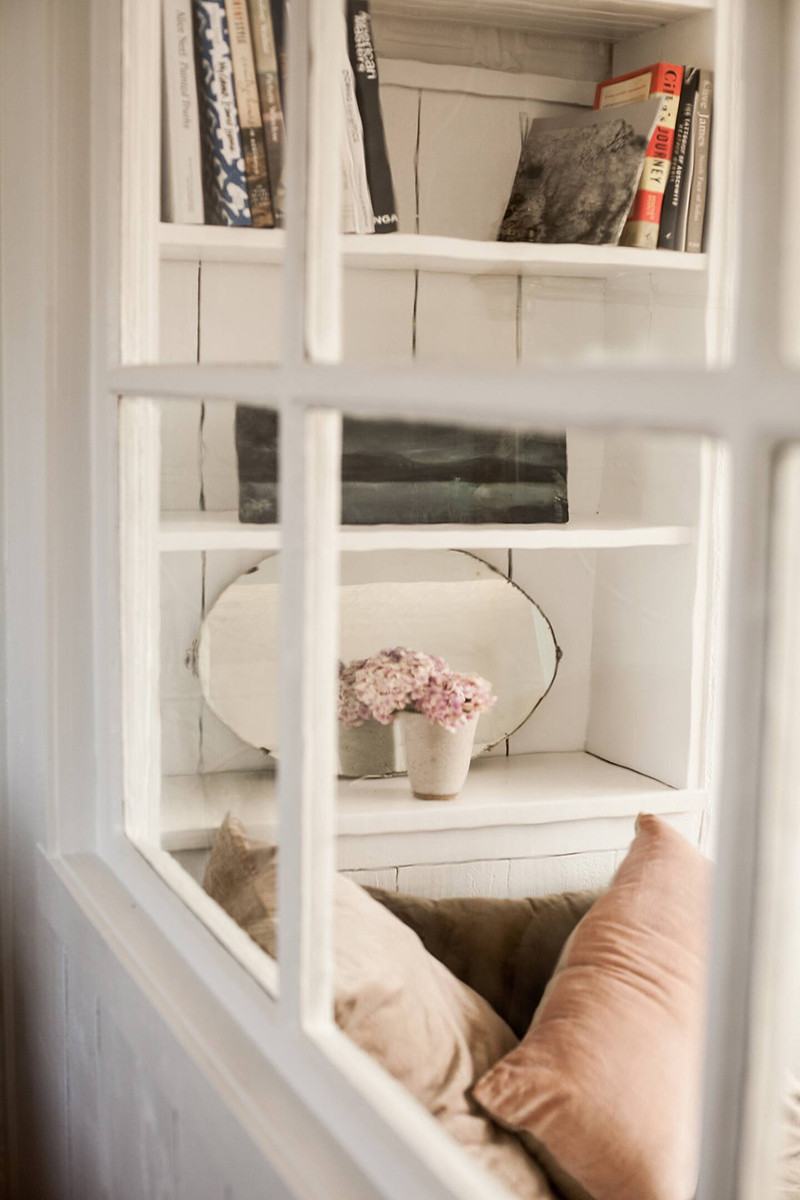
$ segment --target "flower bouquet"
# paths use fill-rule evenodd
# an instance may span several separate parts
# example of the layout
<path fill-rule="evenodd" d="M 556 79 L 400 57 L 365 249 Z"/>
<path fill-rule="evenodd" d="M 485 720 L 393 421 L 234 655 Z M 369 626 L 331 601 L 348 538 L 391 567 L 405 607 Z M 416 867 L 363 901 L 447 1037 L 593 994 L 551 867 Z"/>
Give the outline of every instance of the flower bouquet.
<path fill-rule="evenodd" d="M 496 700 L 489 682 L 479 676 L 453 671 L 444 660 L 420 652 L 399 647 L 382 651 L 367 659 L 339 665 L 339 718 L 342 726 L 352 729 L 372 720 L 386 726 L 399 719 L 404 745 L 408 775 L 414 794 L 421 799 L 455 799 L 463 786 L 468 771 L 478 716 L 492 707 Z"/>

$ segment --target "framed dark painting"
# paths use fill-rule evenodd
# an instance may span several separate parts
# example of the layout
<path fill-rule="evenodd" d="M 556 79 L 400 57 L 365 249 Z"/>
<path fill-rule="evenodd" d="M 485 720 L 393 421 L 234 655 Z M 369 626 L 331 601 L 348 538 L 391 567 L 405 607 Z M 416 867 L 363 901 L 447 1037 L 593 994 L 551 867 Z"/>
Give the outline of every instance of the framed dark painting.
<path fill-rule="evenodd" d="M 405 421 L 345 418 L 343 425 L 342 470 L 342 524 L 347 525 L 405 524 L 512 524 L 565 523 L 568 519 L 566 436 L 504 430 L 470 429 L 466 427 Z M 239 510 L 242 523 L 274 523 L 278 518 L 278 416 L 267 409 L 238 406 L 236 416 L 236 442 L 239 476 Z"/>

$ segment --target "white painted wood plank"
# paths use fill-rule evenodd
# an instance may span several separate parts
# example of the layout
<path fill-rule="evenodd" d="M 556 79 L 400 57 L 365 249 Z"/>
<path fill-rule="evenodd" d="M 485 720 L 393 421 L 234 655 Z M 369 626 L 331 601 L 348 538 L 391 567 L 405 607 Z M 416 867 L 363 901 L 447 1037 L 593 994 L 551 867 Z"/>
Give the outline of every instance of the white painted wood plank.
<path fill-rule="evenodd" d="M 478 97 L 470 95 L 425 91 L 421 100 L 418 162 L 419 232 L 424 235 L 435 235 L 494 242 L 507 205 L 520 154 L 522 142 L 520 113 L 530 116 L 555 116 L 571 111 L 571 106 L 540 101 Z"/>
<path fill-rule="evenodd" d="M 525 29 L 536 29 L 539 33 L 572 36 L 591 36 L 600 39 L 612 40 L 700 11 L 708 10 L 713 6 L 711 0 L 681 0 L 680 4 L 665 0 L 575 0 L 567 7 L 552 0 L 490 0 L 480 6 L 461 0 L 386 0 L 385 9 L 389 16 L 440 18 L 452 21 L 474 21 Z"/>
<path fill-rule="evenodd" d="M 692 14 L 690 9 L 684 9 L 678 20 L 673 17 L 657 23 L 655 28 L 620 40 L 613 48 L 614 75 L 623 74 L 637 69 L 643 64 L 660 61 L 666 61 L 713 69 L 715 64 L 713 0 L 697 5 L 702 11 Z"/>
<path fill-rule="evenodd" d="M 517 304 L 517 281 L 510 277 L 475 277 L 419 273 L 416 319 L 416 358 L 429 364 L 452 365 L 483 365 L 514 364 L 517 353 L 516 316 Z"/>
<path fill-rule="evenodd" d="M 474 760 L 463 792 L 456 801 L 437 803 L 414 800 L 405 776 L 374 780 L 339 780 L 336 825 L 339 835 L 364 836 L 378 834 L 412 833 L 474 829 L 483 832 L 503 825 L 520 827 L 637 815 L 638 811 L 681 812 L 705 806 L 704 792 L 679 791 L 582 752 L 536 754 Z M 167 778 L 163 781 L 162 842 L 166 849 L 185 849 L 207 845 L 209 829 L 218 826 L 227 811 L 236 811 L 245 823 L 262 829 L 275 826 L 274 778 L 271 773 L 230 772 Z M 446 861 L 445 855 L 431 861 Z"/>
<path fill-rule="evenodd" d="M 657 550 L 645 548 L 631 553 L 630 558 L 612 550 L 599 558 L 596 579 L 591 701 L 587 749 L 605 758 L 658 778 L 681 788 L 687 779 L 691 725 L 695 553 L 690 547 Z"/>
<path fill-rule="evenodd" d="M 282 329 L 282 272 L 279 268 L 253 262 L 205 262 L 202 278 L 199 344 L 201 363 L 228 362 L 270 364 L 279 361 Z M 210 227 L 190 227 L 203 232 L 198 235 L 204 241 Z M 246 230 L 244 232 L 270 234 L 269 230 Z M 273 233 L 273 238 L 281 238 L 281 233 Z"/>
<path fill-rule="evenodd" d="M 363 363 L 380 363 L 387 366 L 412 364 L 413 356 L 413 331 L 416 284 L 414 272 L 383 271 L 363 272 L 347 270 L 344 277 L 344 358 L 349 361 Z"/>
<path fill-rule="evenodd" d="M 519 825 L 488 826 L 482 829 L 442 830 L 366 835 L 340 835 L 338 839 L 338 859 L 341 868 L 379 869 L 399 863 L 404 865 L 470 862 L 501 859 L 532 859 L 618 849 L 629 844 L 634 835 L 636 813 L 623 817 L 601 817 L 523 826 Z M 671 807 L 686 807 L 688 793 L 675 791 Z M 639 805 L 641 811 L 653 811 L 653 804 Z M 662 812 L 666 820 L 673 821 L 672 814 Z"/>
<path fill-rule="evenodd" d="M 344 526 L 339 533 L 339 546 L 343 550 L 460 548 L 485 551 L 491 549 L 562 550 L 684 545 L 693 541 L 693 530 L 687 525 L 659 525 L 619 516 L 578 516 L 564 525 L 456 526 Z M 240 524 L 236 511 L 194 513 L 172 512 L 163 515 L 158 546 L 162 552 L 248 550 L 274 551 L 280 548 L 280 528 L 275 525 Z M 573 444 L 579 445 L 577 471 L 585 464 L 587 472 L 577 483 L 578 503 L 588 507 L 593 503 L 599 469 L 597 458 L 603 435 L 570 435 L 568 453 Z"/>
<path fill-rule="evenodd" d="M 570 525 L 586 520 L 591 525 L 600 511 L 600 498 L 604 468 L 606 434 L 595 430 L 567 429 L 568 491 Z"/>
<path fill-rule="evenodd" d="M 563 653 L 552 688 L 528 720 L 510 739 L 511 754 L 545 751 L 575 751 L 585 749 L 589 718 L 594 596 L 598 554 L 593 551 L 518 551 L 513 552 L 513 580 L 537 603 L 552 622 L 557 641 Z"/>
<path fill-rule="evenodd" d="M 452 897 L 487 897 L 503 899 L 508 897 L 510 862 L 502 860 L 498 861 L 451 864 L 434 864 L 418 866 L 401 866 L 398 871 L 398 891 L 432 899 L 440 899 Z"/>
<path fill-rule="evenodd" d="M 616 864 L 616 851 L 610 850 L 539 858 L 531 860 L 523 859 L 512 860 L 509 865 L 507 886 L 509 898 L 520 898 L 569 891 L 574 891 L 606 886 L 613 876 Z"/>
<path fill-rule="evenodd" d="M 200 495 L 199 437 L 200 405 L 192 400 L 163 406 L 161 414 L 161 505 L 163 509 L 197 509 Z M 192 260 L 183 262 L 163 262 L 160 269 L 160 307 L 159 361 L 166 363 L 188 363 L 197 361 L 198 339 L 198 295 L 200 263 Z"/>
<path fill-rule="evenodd" d="M 341 872 L 348 878 L 364 887 L 377 887 L 392 891 L 397 891 L 398 871 L 394 868 L 379 870 L 353 870 Z"/>
<path fill-rule="evenodd" d="M 520 361 L 525 365 L 540 364 L 554 365 L 602 362 L 605 354 L 605 284 L 599 279 L 524 278 L 521 284 L 520 307 Z"/>
<path fill-rule="evenodd" d="M 379 72 L 381 80 L 380 96 L 388 154 L 392 176 L 398 219 L 398 232 L 405 234 L 417 233 L 416 161 L 419 97 L 416 91 L 387 84 L 384 65 L 385 59 L 379 62 Z"/>
<path fill-rule="evenodd" d="M 708 255 L 678 254 L 662 250 L 641 250 L 629 247 L 507 243 L 450 236 L 418 235 L 405 232 L 387 235 L 343 235 L 341 244 L 344 267 L 367 270 L 410 270 L 467 274 L 544 275 L 613 278 L 661 273 L 702 275 L 708 270 Z M 285 239 L 281 230 L 163 224 L 159 236 L 162 260 L 199 259 L 202 263 L 247 266 L 279 264 L 283 259 Z M 241 337 L 246 347 L 255 341 L 261 354 L 265 345 L 261 331 L 249 329 Z M 214 308 L 233 292 L 233 279 L 229 274 L 229 285 Z M 245 310 L 245 318 L 250 326 L 253 322 Z M 271 350 L 272 331 L 267 335 Z"/>
<path fill-rule="evenodd" d="M 109 1193 L 110 1179 L 102 1178 L 107 1166 L 104 1155 L 99 1153 L 104 1131 L 104 1119 L 101 1109 L 98 1073 L 99 1027 L 99 1000 L 93 980 L 84 978 L 73 951 L 66 956 L 66 1022 L 65 1053 L 67 1068 L 69 1104 L 67 1114 L 69 1129 L 69 1175 L 67 1187 L 71 1196 L 86 1196 Z"/>
<path fill-rule="evenodd" d="M 398 88 L 429 92 L 436 91 L 473 95 L 486 98 L 502 98 L 526 101 L 537 100 L 553 103 L 591 107 L 594 101 L 595 85 L 590 81 L 551 76 L 495 71 L 479 67 L 467 67 L 456 64 L 434 64 L 422 61 L 382 58 L 380 68 L 382 85 L 394 85 Z"/>
<path fill-rule="evenodd" d="M 207 512 L 238 510 L 238 471 L 235 442 L 235 405 L 222 403 L 205 405 L 201 436 L 202 476 L 204 507 Z"/>

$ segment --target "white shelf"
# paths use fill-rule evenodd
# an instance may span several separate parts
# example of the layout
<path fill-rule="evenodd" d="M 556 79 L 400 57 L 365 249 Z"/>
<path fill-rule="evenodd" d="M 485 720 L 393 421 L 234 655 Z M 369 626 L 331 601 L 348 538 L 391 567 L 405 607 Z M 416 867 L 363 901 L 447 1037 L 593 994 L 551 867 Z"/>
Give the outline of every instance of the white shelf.
<path fill-rule="evenodd" d="M 375 14 L 434 20 L 466 21 L 475 24 L 489 24 L 547 34 L 555 34 L 615 41 L 713 8 L 713 0 L 587 0 L 573 0 L 567 5 L 561 0 L 481 0 L 480 4 L 472 0 L 377 0 Z"/>
<path fill-rule="evenodd" d="M 473 762 L 463 793 L 456 800 L 437 803 L 415 800 L 405 777 L 339 781 L 337 833 L 342 837 L 531 826 L 581 820 L 632 817 L 642 811 L 669 815 L 704 809 L 707 800 L 704 792 L 670 788 L 647 777 L 582 752 L 486 757 Z M 206 848 L 211 844 L 215 831 L 228 811 L 236 813 L 257 837 L 274 838 L 277 830 L 274 774 L 270 772 L 232 772 L 187 776 L 167 776 L 162 780 L 161 823 L 163 848 L 170 851 Z"/>
<path fill-rule="evenodd" d="M 590 517 L 574 519 L 563 525 L 478 525 L 464 526 L 430 525 L 342 527 L 339 543 L 342 550 L 408 549 L 534 549 L 625 548 L 641 546 L 668 546 L 690 544 L 694 538 L 691 527 L 676 525 L 660 525 L 617 518 Z M 276 525 L 240 524 L 236 512 L 168 512 L 162 516 L 159 543 L 161 552 L 244 549 L 276 550 L 280 548 L 280 530 Z"/>
<path fill-rule="evenodd" d="M 704 273 L 708 256 L 659 250 L 644 250 L 627 247 L 486 242 L 444 237 L 398 233 L 385 235 L 345 235 L 342 240 L 344 265 L 349 268 L 379 270 L 418 270 L 444 273 L 567 276 L 609 278 L 636 273 Z M 159 236 L 161 258 L 169 260 L 279 264 L 283 261 L 284 237 L 283 231 L 215 226 L 186 226 L 161 223 Z"/>

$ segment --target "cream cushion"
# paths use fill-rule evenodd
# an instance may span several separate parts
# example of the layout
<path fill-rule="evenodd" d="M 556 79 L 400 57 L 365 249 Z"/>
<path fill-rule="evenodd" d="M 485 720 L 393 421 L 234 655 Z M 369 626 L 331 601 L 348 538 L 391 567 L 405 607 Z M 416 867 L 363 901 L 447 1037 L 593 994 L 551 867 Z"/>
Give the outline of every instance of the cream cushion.
<path fill-rule="evenodd" d="M 335 1018 L 341 1029 L 399 1080 L 473 1157 L 502 1180 L 520 1200 L 551 1200 L 552 1194 L 542 1173 L 515 1136 L 503 1130 L 483 1114 L 470 1095 L 474 1082 L 516 1045 L 516 1037 L 489 1004 L 426 951 L 418 936 L 352 881 L 338 875 L 335 888 Z M 276 848 L 250 839 L 240 822 L 229 815 L 218 832 L 204 878 L 204 889 L 273 957 L 276 949 Z"/>

